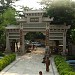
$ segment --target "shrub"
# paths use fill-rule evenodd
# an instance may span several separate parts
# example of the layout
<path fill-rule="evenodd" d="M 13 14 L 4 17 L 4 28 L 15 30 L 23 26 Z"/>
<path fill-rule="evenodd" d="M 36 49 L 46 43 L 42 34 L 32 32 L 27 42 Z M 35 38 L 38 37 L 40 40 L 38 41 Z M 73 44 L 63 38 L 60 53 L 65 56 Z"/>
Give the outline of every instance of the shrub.
<path fill-rule="evenodd" d="M 74 73 L 73 70 L 71 66 L 67 63 L 64 57 L 58 55 L 56 56 L 55 56 L 54 60 L 57 68 L 59 72 L 60 75 L 75 75 L 75 71 Z"/>
<path fill-rule="evenodd" d="M 67 75 L 75 75 L 75 72 L 69 72 L 69 74 Z"/>
<path fill-rule="evenodd" d="M 16 55 L 14 54 L 10 54 L 8 55 L 3 57 L 0 61 L 0 71 L 3 69 L 12 62 L 16 59 Z"/>

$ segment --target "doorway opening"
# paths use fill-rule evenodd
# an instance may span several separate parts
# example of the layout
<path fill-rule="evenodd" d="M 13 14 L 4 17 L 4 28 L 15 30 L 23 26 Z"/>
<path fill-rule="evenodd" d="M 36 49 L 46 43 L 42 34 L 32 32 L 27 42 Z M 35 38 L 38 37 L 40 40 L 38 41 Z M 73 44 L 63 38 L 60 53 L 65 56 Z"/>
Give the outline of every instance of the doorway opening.
<path fill-rule="evenodd" d="M 38 47 L 45 47 L 45 35 L 42 34 L 44 33 L 38 32 L 29 32 L 24 36 L 25 44 L 25 49 L 27 49 L 27 51 L 31 49 L 33 50 Z"/>
<path fill-rule="evenodd" d="M 19 51 L 20 46 L 20 42 L 18 40 L 14 39 L 12 40 L 10 40 L 10 47 L 12 52 L 16 52 Z"/>

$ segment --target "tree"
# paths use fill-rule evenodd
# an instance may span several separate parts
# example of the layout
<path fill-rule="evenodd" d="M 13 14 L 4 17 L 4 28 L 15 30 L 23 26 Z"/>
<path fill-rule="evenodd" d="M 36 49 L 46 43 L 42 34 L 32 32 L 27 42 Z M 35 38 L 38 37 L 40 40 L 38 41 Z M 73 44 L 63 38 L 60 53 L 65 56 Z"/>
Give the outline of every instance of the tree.
<path fill-rule="evenodd" d="M 7 7 L 7 9 L 3 11 L 3 14 L 1 11 L 0 16 L 0 45 L 4 45 L 5 47 L 5 26 L 13 24 L 16 24 L 15 13 L 15 9 L 9 7 L 8 9 Z"/>
<path fill-rule="evenodd" d="M 74 17 L 75 13 L 75 2 L 73 2 L 70 0 L 46 0 L 48 1 L 45 0 L 41 2 L 43 2 L 43 3 L 46 7 L 45 8 L 47 11 L 47 15 L 51 17 L 54 17 L 54 19 L 52 23 L 59 24 L 61 24 L 66 23 L 67 25 L 71 24 L 71 26 L 74 22 L 75 16 Z"/>
<path fill-rule="evenodd" d="M 2 25 L 6 26 L 9 25 L 16 24 L 15 13 L 16 12 L 15 9 L 9 8 L 6 10 L 5 11 L 3 14 L 3 20 L 4 20 L 2 24 Z"/>
<path fill-rule="evenodd" d="M 11 3 L 16 2 L 14 1 L 18 1 L 19 0 L 12 1 L 14 0 L 0 0 L 0 3 L 4 6 L 8 6 L 9 7 Z"/>
<path fill-rule="evenodd" d="M 5 10 L 0 16 L 0 45 L 4 45 L 5 47 L 5 27 L 8 25 L 16 24 L 15 13 L 15 9 L 9 8 Z"/>
<path fill-rule="evenodd" d="M 5 48 L 5 27 L 8 25 L 16 24 L 15 14 L 16 10 L 11 6 L 11 2 L 12 4 L 13 0 L 0 0 L 0 3 L 3 5 L 0 5 L 0 46 L 4 46 Z M 17 1 L 18 0 L 16 0 L 16 1 Z"/>
<path fill-rule="evenodd" d="M 34 40 L 35 42 L 35 39 L 44 39 L 45 41 L 45 35 L 42 34 L 44 33 L 38 32 L 30 32 L 26 34 L 25 39 L 28 40 Z"/>
<path fill-rule="evenodd" d="M 49 7 L 53 0 L 41 0 L 43 1 L 39 2 L 42 6 L 43 4 L 43 9 L 49 8 Z"/>
<path fill-rule="evenodd" d="M 0 0 L 1 5 L 0 6 L 0 13 L 1 13 L 5 12 L 3 11 L 9 8 L 10 6 L 12 9 L 12 3 L 17 1 L 19 0 L 12 1 L 14 0 Z"/>
<path fill-rule="evenodd" d="M 4 26 L 0 26 L 0 45 L 3 44 L 5 45 L 5 32 L 4 34 L 5 30 L 5 27 Z"/>

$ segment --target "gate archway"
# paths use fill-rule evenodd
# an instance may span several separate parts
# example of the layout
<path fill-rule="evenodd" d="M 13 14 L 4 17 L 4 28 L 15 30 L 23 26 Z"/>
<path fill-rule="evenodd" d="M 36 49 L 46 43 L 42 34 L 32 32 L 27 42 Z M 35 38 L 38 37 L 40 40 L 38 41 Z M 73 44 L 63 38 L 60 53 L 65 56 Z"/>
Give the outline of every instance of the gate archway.
<path fill-rule="evenodd" d="M 28 11 L 24 11 L 22 16 L 17 19 L 17 23 L 18 21 L 19 25 L 10 25 L 6 27 L 6 49 L 7 51 L 11 51 L 10 44 L 10 40 L 18 40 L 19 43 L 20 41 L 20 48 L 19 49 L 21 53 L 22 53 L 26 52 L 24 48 L 24 35 L 25 35 L 29 32 L 40 32 L 44 34 L 45 36 L 46 34 L 46 46 L 52 46 L 52 42 L 55 40 L 57 40 L 62 41 L 63 45 L 63 53 L 66 49 L 66 33 L 68 28 L 69 30 L 70 26 L 62 25 L 58 26 L 60 25 L 50 25 L 50 22 L 53 21 L 53 18 L 51 18 L 43 16 L 46 11 L 42 10 L 30 10 Z"/>

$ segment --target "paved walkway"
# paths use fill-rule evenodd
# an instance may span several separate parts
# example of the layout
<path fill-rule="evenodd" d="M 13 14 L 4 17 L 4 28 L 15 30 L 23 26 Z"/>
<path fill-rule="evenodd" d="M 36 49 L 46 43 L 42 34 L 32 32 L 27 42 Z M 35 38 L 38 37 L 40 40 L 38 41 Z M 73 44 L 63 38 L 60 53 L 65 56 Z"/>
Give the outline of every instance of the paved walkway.
<path fill-rule="evenodd" d="M 39 71 L 42 71 L 43 75 L 59 75 L 57 71 L 56 67 L 54 63 L 53 57 L 50 58 L 51 62 L 51 64 L 49 68 L 50 68 L 50 71 L 48 72 L 46 72 L 46 65 L 43 63 L 42 62 L 44 55 L 44 50 L 45 52 L 44 48 L 37 48 L 37 50 L 36 51 L 32 51 L 32 53 L 28 53 L 22 56 L 18 57 L 17 57 L 16 61 L 15 61 L 8 66 L 3 70 L 1 71 L 0 75 L 39 75 Z"/>

